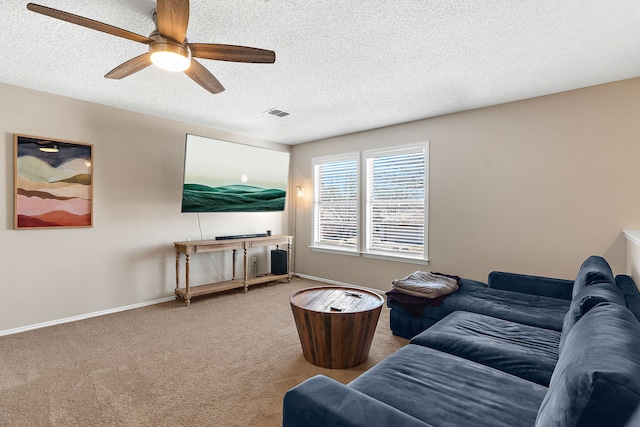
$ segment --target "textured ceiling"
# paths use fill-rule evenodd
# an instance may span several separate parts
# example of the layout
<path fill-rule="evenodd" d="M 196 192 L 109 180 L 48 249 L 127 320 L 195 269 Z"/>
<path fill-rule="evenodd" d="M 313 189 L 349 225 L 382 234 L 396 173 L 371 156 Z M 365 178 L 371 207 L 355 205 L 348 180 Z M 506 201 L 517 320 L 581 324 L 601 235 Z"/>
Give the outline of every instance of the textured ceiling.
<path fill-rule="evenodd" d="M 148 50 L 145 45 L 46 17 L 26 10 L 27 1 L 3 0 L 0 5 L 0 40 L 0 82 L 199 125 L 279 143 L 292 144 L 640 76 L 640 1 L 636 0 L 347 0 L 191 0 L 191 14 L 187 36 L 190 42 L 236 44 L 275 50 L 276 64 L 246 64 L 201 60 L 227 89 L 216 96 L 205 91 L 182 73 L 174 74 L 150 67 L 122 80 L 107 80 L 102 76 L 119 64 Z M 34 2 L 100 21 L 146 36 L 155 28 L 150 14 L 156 3 L 151 0 L 78 1 L 74 0 L 38 0 Z M 263 113 L 272 107 L 292 113 L 281 119 Z"/>

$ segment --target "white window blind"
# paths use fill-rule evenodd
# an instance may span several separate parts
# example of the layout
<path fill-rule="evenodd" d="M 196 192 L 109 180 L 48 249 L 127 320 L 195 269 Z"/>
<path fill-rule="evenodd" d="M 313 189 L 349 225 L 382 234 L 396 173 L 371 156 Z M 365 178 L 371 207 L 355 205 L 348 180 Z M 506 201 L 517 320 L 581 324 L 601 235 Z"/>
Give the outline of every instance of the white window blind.
<path fill-rule="evenodd" d="M 323 247 L 338 247 L 343 250 L 358 250 L 358 155 L 354 154 L 338 158 L 314 159 L 314 181 L 315 185 L 314 206 L 314 246 Z"/>
<path fill-rule="evenodd" d="M 366 226 L 366 252 L 426 259 L 425 231 L 426 217 L 426 164 L 425 145 L 403 149 L 370 151 L 364 153 L 366 165 Z"/>

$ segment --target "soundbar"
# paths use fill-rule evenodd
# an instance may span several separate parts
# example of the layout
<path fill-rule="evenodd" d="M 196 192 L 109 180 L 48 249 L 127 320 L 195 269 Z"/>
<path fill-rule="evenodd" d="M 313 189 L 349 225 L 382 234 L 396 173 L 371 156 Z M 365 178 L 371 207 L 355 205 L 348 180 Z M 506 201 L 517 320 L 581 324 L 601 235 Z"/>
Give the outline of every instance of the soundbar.
<path fill-rule="evenodd" d="M 260 237 L 266 237 L 271 235 L 270 231 L 266 232 L 268 233 L 247 234 L 240 235 L 218 236 L 215 237 L 215 240 L 225 240 L 238 239 L 242 239 Z"/>

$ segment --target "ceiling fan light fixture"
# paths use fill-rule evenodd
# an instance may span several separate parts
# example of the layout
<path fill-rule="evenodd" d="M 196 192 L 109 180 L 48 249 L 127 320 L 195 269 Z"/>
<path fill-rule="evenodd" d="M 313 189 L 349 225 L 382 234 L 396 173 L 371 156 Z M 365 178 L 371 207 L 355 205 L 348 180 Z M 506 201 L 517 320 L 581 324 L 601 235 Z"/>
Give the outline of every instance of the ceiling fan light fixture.
<path fill-rule="evenodd" d="M 175 44 L 161 42 L 152 44 L 149 49 L 151 54 L 150 58 L 154 65 L 165 70 L 175 72 L 184 71 L 189 68 L 191 61 L 191 54 L 189 49 Z"/>
<path fill-rule="evenodd" d="M 148 47 L 148 51 L 124 62 L 105 74 L 105 78 L 118 80 L 138 72 L 154 64 L 160 68 L 174 72 L 182 71 L 196 83 L 212 94 L 220 93 L 225 90 L 223 86 L 210 71 L 194 58 L 234 62 L 271 64 L 275 62 L 275 52 L 259 48 L 213 43 L 188 43 L 186 36 L 190 12 L 189 0 L 156 0 L 157 8 L 151 12 L 156 27 L 148 37 L 98 21 L 71 13 L 32 3 L 27 4 L 28 10 L 59 20 L 143 44 Z"/>

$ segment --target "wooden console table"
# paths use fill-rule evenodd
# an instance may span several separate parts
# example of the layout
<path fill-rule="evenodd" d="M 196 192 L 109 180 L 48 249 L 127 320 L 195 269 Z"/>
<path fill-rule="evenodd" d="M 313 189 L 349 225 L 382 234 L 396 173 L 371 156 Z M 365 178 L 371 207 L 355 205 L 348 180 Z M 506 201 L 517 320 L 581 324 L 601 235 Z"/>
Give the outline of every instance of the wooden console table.
<path fill-rule="evenodd" d="M 188 306 L 192 297 L 238 288 L 243 288 L 246 293 L 249 286 L 284 279 L 291 281 L 291 250 L 293 242 L 293 236 L 283 235 L 275 235 L 273 236 L 256 237 L 240 239 L 216 240 L 188 241 L 174 242 L 176 257 L 176 299 L 183 298 Z M 233 275 L 231 280 L 195 286 L 191 286 L 189 277 L 191 256 L 193 254 L 233 250 Z M 270 273 L 263 276 L 252 278 L 248 278 L 248 260 L 247 251 L 251 248 L 269 246 L 274 246 L 278 247 L 286 245 L 287 255 L 287 269 L 285 274 L 274 274 Z M 242 250 L 244 255 L 244 272 L 242 278 L 236 278 L 236 254 L 238 250 Z M 181 289 L 179 280 L 180 260 L 181 254 L 185 254 L 185 287 Z"/>

